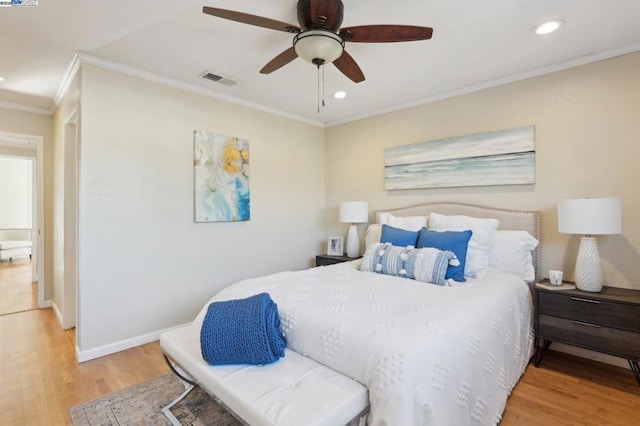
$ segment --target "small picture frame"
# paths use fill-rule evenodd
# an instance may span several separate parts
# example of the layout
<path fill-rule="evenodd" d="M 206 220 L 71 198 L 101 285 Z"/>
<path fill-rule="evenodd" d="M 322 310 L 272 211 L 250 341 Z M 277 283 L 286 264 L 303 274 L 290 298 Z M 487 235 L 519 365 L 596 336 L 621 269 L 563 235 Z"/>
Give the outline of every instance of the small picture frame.
<path fill-rule="evenodd" d="M 331 256 L 341 256 L 344 254 L 343 247 L 343 238 L 338 236 L 332 236 L 328 238 L 327 250 L 327 254 Z"/>

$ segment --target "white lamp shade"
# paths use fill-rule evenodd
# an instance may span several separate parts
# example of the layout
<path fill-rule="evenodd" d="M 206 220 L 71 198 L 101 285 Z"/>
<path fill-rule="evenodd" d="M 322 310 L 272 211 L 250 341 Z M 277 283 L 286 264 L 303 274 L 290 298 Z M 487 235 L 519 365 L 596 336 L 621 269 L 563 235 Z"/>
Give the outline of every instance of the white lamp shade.
<path fill-rule="evenodd" d="M 325 61 L 325 63 L 331 63 L 341 56 L 343 52 L 343 40 L 336 34 L 326 30 L 309 30 L 299 33 L 294 39 L 294 49 L 297 55 L 307 62 L 313 63 L 313 59 L 320 59 Z"/>
<path fill-rule="evenodd" d="M 619 198 L 587 198 L 579 199 L 561 200 L 558 205 L 558 232 L 571 234 L 594 235 L 621 234 L 621 204 Z"/>
<path fill-rule="evenodd" d="M 368 203 L 364 201 L 349 201 L 340 203 L 339 214 L 339 221 L 342 223 L 364 223 L 368 221 Z"/>

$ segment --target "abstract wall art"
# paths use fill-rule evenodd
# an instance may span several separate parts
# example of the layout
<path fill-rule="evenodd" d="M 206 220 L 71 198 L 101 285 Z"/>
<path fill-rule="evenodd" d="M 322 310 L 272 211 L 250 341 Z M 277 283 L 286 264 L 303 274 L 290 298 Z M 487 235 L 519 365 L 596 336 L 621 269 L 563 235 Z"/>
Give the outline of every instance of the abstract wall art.
<path fill-rule="evenodd" d="M 194 131 L 194 215 L 195 222 L 217 222 L 246 221 L 250 220 L 249 160 L 249 144 L 247 140 L 215 133 L 200 131 Z"/>
<path fill-rule="evenodd" d="M 535 161 L 534 126 L 517 128 L 450 138 L 395 147 L 385 149 L 385 190 L 398 190 L 432 188 L 500 185 L 535 184 Z"/>

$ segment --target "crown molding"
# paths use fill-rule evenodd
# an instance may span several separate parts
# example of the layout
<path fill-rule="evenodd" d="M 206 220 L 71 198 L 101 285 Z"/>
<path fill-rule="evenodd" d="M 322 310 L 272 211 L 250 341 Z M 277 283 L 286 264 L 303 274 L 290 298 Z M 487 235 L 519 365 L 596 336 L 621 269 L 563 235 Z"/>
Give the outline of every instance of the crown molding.
<path fill-rule="evenodd" d="M 521 73 L 509 75 L 477 84 L 433 95 L 386 108 L 380 109 L 325 123 L 326 128 L 332 127 L 369 118 L 380 115 L 430 103 L 499 86 L 568 69 L 597 62 L 640 51 L 640 43 L 636 43 L 625 47 L 602 52 L 595 54 L 591 54 L 528 71 Z"/>
<path fill-rule="evenodd" d="M 283 112 L 279 110 L 231 96 L 219 93 L 212 90 L 203 88 L 199 86 L 179 81 L 135 68 L 99 58 L 83 53 L 77 53 L 80 62 L 120 73 L 185 91 L 220 100 L 253 109 L 323 128 L 325 127 L 324 123 L 319 121 Z"/>
<path fill-rule="evenodd" d="M 47 109 L 44 109 L 17 104 L 10 103 L 4 102 L 0 102 L 0 108 L 19 111 L 39 114 L 44 115 L 52 115 L 51 111 Z"/>
<path fill-rule="evenodd" d="M 50 108 L 44 109 L 17 104 L 0 102 L 1 108 L 45 115 L 52 115 L 68 91 L 82 63 L 85 63 L 167 86 L 239 105 L 308 124 L 323 128 L 333 127 L 393 112 L 487 89 L 580 66 L 589 64 L 640 51 L 640 42 L 625 47 L 583 56 L 521 73 L 509 75 L 477 84 L 456 89 L 432 95 L 396 105 L 359 114 L 328 122 L 323 122 L 283 112 L 273 108 L 220 93 L 194 85 L 103 59 L 79 52 L 74 55 L 69 65 Z"/>
<path fill-rule="evenodd" d="M 73 57 L 65 73 L 62 81 L 54 98 L 50 111 L 51 115 L 52 115 L 60 104 L 67 93 L 80 68 L 81 63 L 80 56 L 77 52 Z"/>

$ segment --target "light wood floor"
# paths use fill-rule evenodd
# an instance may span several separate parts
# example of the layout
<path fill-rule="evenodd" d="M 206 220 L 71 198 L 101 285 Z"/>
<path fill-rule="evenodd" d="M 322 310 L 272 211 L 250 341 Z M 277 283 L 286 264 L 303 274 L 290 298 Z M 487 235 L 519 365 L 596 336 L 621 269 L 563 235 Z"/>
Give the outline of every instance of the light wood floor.
<path fill-rule="evenodd" d="M 169 371 L 163 360 L 157 343 L 152 343 L 104 357 L 78 364 L 75 359 L 75 330 L 61 330 L 52 309 L 38 309 L 0 317 L 0 425 L 61 425 L 70 424 L 69 407 L 151 379 Z"/>
<path fill-rule="evenodd" d="M 62 331 L 51 309 L 42 309 L 0 316 L 0 425 L 62 425 L 70 423 L 68 407 L 140 383 L 168 372 L 156 342 L 80 364 L 75 361 L 74 330 Z M 508 400 L 502 426 L 544 425 L 638 425 L 640 420 L 640 389 L 630 371 L 550 351 L 539 369 L 530 365 Z"/>
<path fill-rule="evenodd" d="M 501 425 L 505 426 L 528 425 L 640 425 L 640 388 L 630 370 L 580 358 L 558 352 L 549 351 L 538 369 L 530 364 L 509 398 Z"/>
<path fill-rule="evenodd" d="M 11 262 L 5 261 L 0 262 L 0 315 L 28 310 L 37 308 L 37 282 L 31 282 L 31 261 L 28 257 L 15 259 Z"/>

